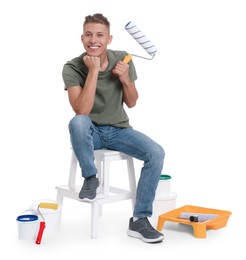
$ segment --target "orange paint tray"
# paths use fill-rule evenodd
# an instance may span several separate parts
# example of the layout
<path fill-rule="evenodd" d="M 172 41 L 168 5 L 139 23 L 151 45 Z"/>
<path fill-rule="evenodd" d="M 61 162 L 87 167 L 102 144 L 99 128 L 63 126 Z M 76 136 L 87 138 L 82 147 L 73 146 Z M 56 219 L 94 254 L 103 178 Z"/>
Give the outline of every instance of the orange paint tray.
<path fill-rule="evenodd" d="M 231 214 L 231 212 L 222 210 L 208 208 L 188 205 L 185 205 L 185 206 L 172 210 L 161 215 L 159 215 L 158 221 L 157 228 L 160 232 L 163 228 L 163 226 L 165 221 L 176 222 L 182 224 L 190 225 L 193 227 L 194 235 L 197 238 L 206 238 L 206 229 L 214 229 L 216 230 L 223 227 L 227 224 L 229 217 Z M 191 222 L 191 221 L 187 219 L 183 219 L 179 218 L 181 212 L 193 213 L 208 214 L 217 214 L 218 216 L 212 219 L 202 222 Z"/>

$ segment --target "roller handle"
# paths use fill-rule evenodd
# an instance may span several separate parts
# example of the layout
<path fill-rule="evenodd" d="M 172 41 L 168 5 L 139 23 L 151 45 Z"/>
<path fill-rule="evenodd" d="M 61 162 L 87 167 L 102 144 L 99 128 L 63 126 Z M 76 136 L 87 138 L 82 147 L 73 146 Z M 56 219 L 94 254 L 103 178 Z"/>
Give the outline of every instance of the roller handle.
<path fill-rule="evenodd" d="M 133 55 L 129 54 L 125 56 L 123 60 L 124 63 L 128 64 L 132 58 L 132 56 Z"/>
<path fill-rule="evenodd" d="M 38 234 L 36 240 L 36 244 L 40 244 L 42 239 L 44 228 L 45 230 L 45 222 L 40 222 L 40 225 Z"/>
<path fill-rule="evenodd" d="M 130 54 L 126 55 L 122 61 L 126 64 L 128 64 L 132 58 L 132 56 L 133 55 Z M 118 75 L 114 73 L 115 76 L 118 77 Z"/>

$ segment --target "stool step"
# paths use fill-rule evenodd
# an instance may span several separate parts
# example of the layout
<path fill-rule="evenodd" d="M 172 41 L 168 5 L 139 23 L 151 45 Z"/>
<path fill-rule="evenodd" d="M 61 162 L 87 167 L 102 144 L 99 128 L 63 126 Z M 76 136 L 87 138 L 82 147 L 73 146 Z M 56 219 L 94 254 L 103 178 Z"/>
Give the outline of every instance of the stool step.
<path fill-rule="evenodd" d="M 67 185 L 59 185 L 61 186 L 56 186 L 56 189 L 63 195 L 61 196 L 69 198 L 83 202 L 92 203 L 96 201 L 101 204 L 114 202 L 116 201 L 132 199 L 132 192 L 127 190 L 122 189 L 115 187 L 110 187 L 110 191 L 108 195 L 106 196 L 99 192 L 97 194 L 96 198 L 92 200 L 86 199 L 80 199 L 79 196 L 78 197 L 81 187 L 77 185 L 76 185 L 74 189 L 69 188 L 69 186 Z"/>

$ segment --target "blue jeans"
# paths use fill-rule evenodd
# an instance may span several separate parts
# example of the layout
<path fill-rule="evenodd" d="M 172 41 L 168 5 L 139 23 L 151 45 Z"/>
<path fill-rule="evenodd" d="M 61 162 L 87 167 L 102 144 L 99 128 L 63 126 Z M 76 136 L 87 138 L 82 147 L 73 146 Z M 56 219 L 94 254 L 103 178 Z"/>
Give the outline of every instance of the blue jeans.
<path fill-rule="evenodd" d="M 137 187 L 136 200 L 133 216 L 140 218 L 141 217 L 150 217 L 152 214 L 152 205 L 155 197 L 155 193 L 159 180 L 163 166 L 165 154 L 163 148 L 149 137 L 140 132 L 135 130 L 131 127 L 127 128 L 119 128 L 111 126 L 98 126 L 94 125 L 90 118 L 84 115 L 75 115 L 69 123 L 70 138 L 72 146 L 79 163 L 80 167 L 82 170 L 82 177 L 86 178 L 97 173 L 96 167 L 94 163 L 94 150 L 100 149 L 105 148 L 103 149 L 117 150 L 144 162 L 141 172 Z"/>

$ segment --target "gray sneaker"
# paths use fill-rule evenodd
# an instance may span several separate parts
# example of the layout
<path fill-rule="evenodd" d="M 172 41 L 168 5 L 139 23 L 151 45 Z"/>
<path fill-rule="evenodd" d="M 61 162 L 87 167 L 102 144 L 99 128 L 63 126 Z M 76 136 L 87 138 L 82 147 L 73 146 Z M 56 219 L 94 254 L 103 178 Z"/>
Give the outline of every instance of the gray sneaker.
<path fill-rule="evenodd" d="M 129 228 L 127 232 L 128 235 L 132 237 L 141 239 L 143 241 L 149 243 L 153 243 L 160 242 L 164 239 L 164 235 L 158 231 L 153 228 L 149 221 L 147 217 L 145 218 L 139 218 L 138 220 L 134 221 L 133 220 L 133 216 L 129 221 Z"/>
<path fill-rule="evenodd" d="M 91 200 L 95 198 L 96 196 L 96 192 L 99 185 L 99 181 L 96 175 L 90 177 L 85 179 L 83 185 L 79 194 L 79 198 L 82 199 L 83 199 L 87 198 Z"/>

